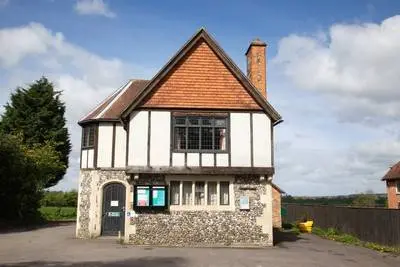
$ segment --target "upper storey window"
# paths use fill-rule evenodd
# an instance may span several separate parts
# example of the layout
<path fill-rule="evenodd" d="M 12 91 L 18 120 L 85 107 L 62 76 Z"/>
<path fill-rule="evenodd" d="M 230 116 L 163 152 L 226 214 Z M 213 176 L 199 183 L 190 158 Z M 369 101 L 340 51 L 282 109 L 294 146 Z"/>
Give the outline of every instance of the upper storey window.
<path fill-rule="evenodd" d="M 228 118 L 227 116 L 173 116 L 173 141 L 174 151 L 179 152 L 223 152 L 227 151 L 227 142 L 228 136 L 227 132 Z"/>
<path fill-rule="evenodd" d="M 87 126 L 83 128 L 82 144 L 82 148 L 90 148 L 94 147 L 95 137 L 95 126 Z"/>

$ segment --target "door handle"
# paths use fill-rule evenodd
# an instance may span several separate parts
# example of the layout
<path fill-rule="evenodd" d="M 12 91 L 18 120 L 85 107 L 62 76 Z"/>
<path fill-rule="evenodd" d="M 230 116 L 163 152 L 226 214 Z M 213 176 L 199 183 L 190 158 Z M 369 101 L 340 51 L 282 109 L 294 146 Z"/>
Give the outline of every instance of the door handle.
<path fill-rule="evenodd" d="M 125 208 L 124 206 L 120 209 L 124 212 L 125 212 Z"/>

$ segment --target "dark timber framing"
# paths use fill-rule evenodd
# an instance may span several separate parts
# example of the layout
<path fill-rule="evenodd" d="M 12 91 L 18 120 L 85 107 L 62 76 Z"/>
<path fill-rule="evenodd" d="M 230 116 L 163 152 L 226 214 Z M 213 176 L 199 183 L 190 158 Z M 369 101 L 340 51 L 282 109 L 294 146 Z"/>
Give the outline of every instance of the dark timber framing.
<path fill-rule="evenodd" d="M 98 149 L 99 145 L 98 141 L 99 129 L 99 124 L 95 124 L 95 132 L 94 151 L 93 162 L 94 160 L 93 164 L 93 168 L 97 168 Z"/>
<path fill-rule="evenodd" d="M 130 126 L 130 117 L 129 115 L 128 120 L 126 124 L 126 151 L 125 149 L 126 156 L 125 154 L 126 158 L 125 160 L 126 162 L 126 166 L 128 166 L 129 156 L 129 142 Z"/>
<path fill-rule="evenodd" d="M 254 147 L 253 132 L 253 113 L 250 113 L 250 153 L 251 163 L 251 167 L 255 166 L 254 165 L 254 149 L 253 145 Z"/>
<path fill-rule="evenodd" d="M 174 137 L 173 126 L 173 119 L 172 112 L 170 112 L 170 136 L 171 134 L 170 139 L 170 151 L 169 166 L 171 167 L 173 164 L 173 141 Z"/>
<path fill-rule="evenodd" d="M 148 127 L 147 144 L 147 166 L 150 166 L 150 153 L 151 137 L 151 111 L 148 111 Z"/>
<path fill-rule="evenodd" d="M 116 122 L 113 123 L 112 141 L 112 150 L 111 167 L 114 168 L 115 166 L 115 150 L 116 134 Z"/>
<path fill-rule="evenodd" d="M 230 137 L 228 141 L 229 142 L 228 151 L 228 166 L 231 167 L 231 113 L 229 113 L 228 116 L 228 125 L 229 137 Z"/>
<path fill-rule="evenodd" d="M 263 175 L 270 176 L 274 175 L 274 168 L 270 167 L 137 167 L 129 166 L 126 170 L 126 174 L 195 174 L 224 175 L 247 174 Z"/>

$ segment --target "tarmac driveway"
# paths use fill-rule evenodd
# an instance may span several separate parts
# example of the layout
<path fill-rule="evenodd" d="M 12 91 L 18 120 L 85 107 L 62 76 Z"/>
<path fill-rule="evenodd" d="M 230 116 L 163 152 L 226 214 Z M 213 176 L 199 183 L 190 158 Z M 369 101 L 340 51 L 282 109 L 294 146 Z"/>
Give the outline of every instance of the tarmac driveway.
<path fill-rule="evenodd" d="M 349 266 L 371 266 L 375 267 L 384 266 L 400 266 L 400 257 L 379 253 L 368 249 L 344 245 L 336 242 L 321 239 L 312 235 L 302 235 L 299 239 L 283 237 L 286 241 L 280 242 L 274 248 L 260 249 L 232 249 L 226 248 L 222 249 L 200 248 L 143 248 L 119 244 L 113 239 L 79 240 L 74 238 L 75 224 L 66 224 L 68 225 L 57 226 L 22 232 L 0 234 L 0 266 L 111 266 L 144 267 L 169 266 L 173 267 L 188 266 L 216 266 L 220 267 L 251 266 L 257 267 L 264 266 L 284 267 L 305 266 L 309 267 L 316 266 L 332 267 Z"/>

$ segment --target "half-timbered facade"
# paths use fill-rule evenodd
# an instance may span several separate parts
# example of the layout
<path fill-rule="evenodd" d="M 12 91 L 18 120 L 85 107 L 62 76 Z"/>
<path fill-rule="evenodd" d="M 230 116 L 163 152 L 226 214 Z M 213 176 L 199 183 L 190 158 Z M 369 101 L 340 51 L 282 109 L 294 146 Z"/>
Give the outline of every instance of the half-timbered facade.
<path fill-rule="evenodd" d="M 246 53 L 248 76 L 244 74 L 205 30 L 201 28 L 151 80 L 131 80 L 108 97 L 78 123 L 82 126 L 81 169 L 80 173 L 77 227 L 77 236 L 87 238 L 102 235 L 122 235 L 127 242 L 143 245 L 250 245 L 263 246 L 272 245 L 273 207 L 273 190 L 272 178 L 274 174 L 273 127 L 283 120 L 267 100 L 266 81 L 266 44 L 259 40 L 252 41 Z"/>

